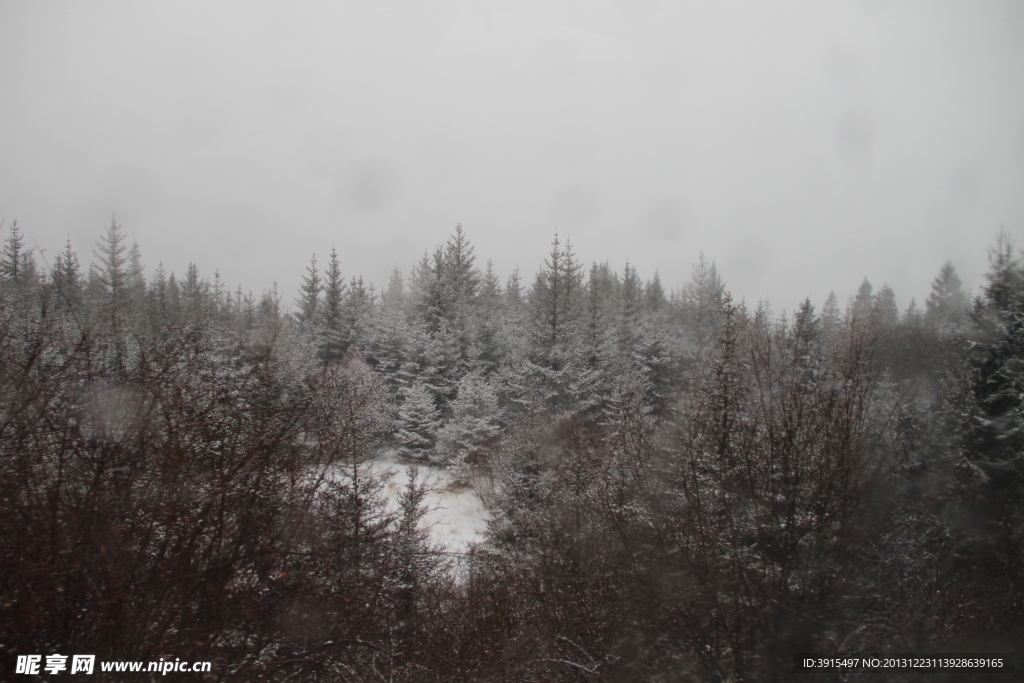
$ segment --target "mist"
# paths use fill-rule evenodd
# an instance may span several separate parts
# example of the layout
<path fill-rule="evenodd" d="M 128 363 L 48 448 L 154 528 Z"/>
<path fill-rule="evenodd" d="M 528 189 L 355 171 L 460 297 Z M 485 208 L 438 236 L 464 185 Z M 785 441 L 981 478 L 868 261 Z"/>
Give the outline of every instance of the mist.
<path fill-rule="evenodd" d="M 286 8 L 270 3 L 71 4 L 4 3 L 0 16 L 0 217 L 17 218 L 51 259 L 67 236 L 86 254 L 113 214 L 140 243 L 149 273 L 158 263 L 181 274 L 189 262 L 258 293 L 277 281 L 288 303 L 294 299 L 298 272 L 311 256 L 338 247 L 344 271 L 382 286 L 395 265 L 406 270 L 461 223 L 500 274 L 537 269 L 555 230 L 572 241 L 582 262 L 631 263 L 647 276 L 657 270 L 670 290 L 683 286 L 701 250 L 718 264 L 735 297 L 790 307 L 807 295 L 820 304 L 831 289 L 846 297 L 864 277 L 895 289 L 901 308 L 927 295 L 928 281 L 948 258 L 971 288 L 980 285 L 986 246 L 1002 228 L 1018 235 L 1024 214 L 1024 84 L 1024 9 L 1016 2 L 953 3 L 867 0 L 808 7 L 807 3 L 456 3 L 294 3 Z"/>

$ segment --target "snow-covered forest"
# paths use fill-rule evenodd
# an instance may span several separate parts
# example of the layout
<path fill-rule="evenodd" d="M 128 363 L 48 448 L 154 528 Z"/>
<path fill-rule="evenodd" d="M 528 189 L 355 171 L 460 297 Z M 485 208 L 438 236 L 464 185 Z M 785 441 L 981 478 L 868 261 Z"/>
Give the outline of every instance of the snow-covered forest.
<path fill-rule="evenodd" d="M 677 292 L 628 264 L 581 264 L 568 240 L 554 234 L 538 273 L 497 273 L 461 226 L 408 269 L 377 286 L 341 269 L 336 248 L 320 244 L 304 272 L 274 274 L 301 287 L 295 302 L 269 290 L 258 296 L 195 268 L 170 274 L 113 219 L 94 245 L 71 245 L 44 261 L 16 222 L 6 226 L 0 270 L 0 651 L 87 652 L 112 659 L 173 657 L 213 662 L 214 681 L 682 681 L 841 680 L 833 674 L 792 674 L 793 652 L 1007 652 L 1019 647 L 1024 621 L 1024 269 L 1008 236 L 993 240 L 987 279 L 973 300 L 948 262 L 935 276 L 928 299 L 900 310 L 892 288 L 867 282 L 821 301 L 753 302 L 735 299 L 710 255 L 695 254 L 691 281 Z M 473 532 L 450 543 L 433 531 L 442 505 L 427 471 L 443 474 L 448 497 L 473 496 Z M 401 471 L 398 483 L 382 474 L 390 464 Z"/>

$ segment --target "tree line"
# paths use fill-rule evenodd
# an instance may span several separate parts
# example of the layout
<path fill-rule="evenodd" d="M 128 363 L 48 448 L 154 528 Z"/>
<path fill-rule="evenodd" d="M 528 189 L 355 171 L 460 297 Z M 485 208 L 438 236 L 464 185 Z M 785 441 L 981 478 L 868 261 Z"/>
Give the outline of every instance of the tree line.
<path fill-rule="evenodd" d="M 306 267 L 293 308 L 274 289 L 258 297 L 189 268 L 180 278 L 159 266 L 145 276 L 141 251 L 112 219 L 85 269 L 70 243 L 44 268 L 13 222 L 0 255 L 0 514 L 0 647 L 6 654 L 88 652 L 110 659 L 212 660 L 215 680 L 496 681 L 787 680 L 794 652 L 1012 651 L 1022 635 L 1024 407 L 1024 272 L 1010 239 L 1001 235 L 992 249 L 987 284 L 972 301 L 949 262 L 940 269 L 925 305 L 898 309 L 893 289 L 864 282 L 844 308 L 833 291 L 818 310 L 807 298 L 789 315 L 733 299 L 715 265 L 700 255 L 684 288 L 668 293 L 656 274 L 644 281 L 632 266 L 583 265 L 558 234 L 529 284 L 515 271 L 502 282 L 489 262 L 481 269 L 462 226 L 405 274 L 396 269 L 382 290 L 342 273 L 336 249 Z M 365 464 L 390 447 L 409 462 L 447 467 L 477 491 L 494 516 L 485 541 L 463 558 L 432 546 L 422 526 L 425 490 L 414 478 L 394 508 Z M 808 680 L 857 679 L 850 674 L 798 674 Z"/>

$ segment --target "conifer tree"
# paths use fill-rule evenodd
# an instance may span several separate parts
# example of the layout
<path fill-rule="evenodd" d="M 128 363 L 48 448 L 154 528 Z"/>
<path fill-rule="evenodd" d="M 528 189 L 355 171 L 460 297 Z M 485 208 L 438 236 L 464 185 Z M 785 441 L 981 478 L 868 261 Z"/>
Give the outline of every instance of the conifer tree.
<path fill-rule="evenodd" d="M 475 329 L 476 363 L 487 374 L 497 369 L 505 352 L 501 347 L 500 330 L 504 314 L 503 295 L 498 277 L 494 270 L 493 262 L 489 260 L 481 284 L 478 298 L 477 313 L 474 317 Z"/>
<path fill-rule="evenodd" d="M 68 237 L 63 251 L 56 256 L 51 271 L 51 279 L 57 304 L 65 310 L 76 310 L 81 303 L 81 295 L 82 285 L 79 260 L 77 254 L 71 246 L 70 237 Z"/>
<path fill-rule="evenodd" d="M 167 320 L 171 325 L 176 326 L 182 322 L 182 313 L 181 288 L 173 271 L 168 278 L 167 283 L 166 303 L 167 309 Z"/>
<path fill-rule="evenodd" d="M 659 274 L 656 270 L 653 277 L 646 285 L 644 290 L 645 304 L 646 308 L 649 313 L 659 313 L 667 303 L 666 293 L 661 283 Z"/>
<path fill-rule="evenodd" d="M 296 317 L 299 322 L 311 325 L 319 312 L 320 296 L 323 289 L 323 284 L 316 263 L 316 256 L 314 252 L 307 270 L 307 274 L 303 276 L 300 288 L 299 310 Z"/>
<path fill-rule="evenodd" d="M 595 370 L 605 370 L 617 352 L 615 332 L 618 332 L 616 325 L 616 311 L 614 307 L 620 285 L 617 276 L 607 263 L 599 265 L 595 261 L 589 272 L 586 295 L 585 341 L 587 366 Z"/>
<path fill-rule="evenodd" d="M 330 329 L 335 329 L 341 317 L 341 310 L 346 286 L 341 273 L 340 264 L 336 250 L 333 245 L 327 268 L 324 273 L 323 289 L 324 297 L 324 315 L 326 327 Z"/>
<path fill-rule="evenodd" d="M 641 282 L 635 270 L 627 261 L 623 273 L 619 290 L 619 312 L 617 324 L 617 338 L 618 354 L 621 367 L 626 368 L 631 365 L 633 355 L 638 349 L 642 338 L 641 323 L 641 311 L 643 292 Z"/>
<path fill-rule="evenodd" d="M 837 331 L 842 321 L 835 292 L 833 289 L 829 294 L 822 308 L 820 319 L 821 329 L 824 334 L 830 335 Z"/>
<path fill-rule="evenodd" d="M 966 350 L 965 361 L 954 373 L 948 387 L 953 389 L 951 412 L 959 441 L 960 479 L 972 483 L 963 489 L 967 515 L 974 520 L 970 532 L 978 553 L 990 556 L 975 581 L 979 595 L 984 594 L 992 606 L 986 615 L 996 629 L 1019 630 L 1024 624 L 1020 605 L 1024 603 L 1024 271 L 1013 254 L 1012 242 L 1003 234 L 990 252 L 988 282 L 971 315 L 970 345 Z"/>
<path fill-rule="evenodd" d="M 505 305 L 508 310 L 517 310 L 522 308 L 525 303 L 521 281 L 518 268 L 515 268 L 507 279 L 504 291 Z"/>
<path fill-rule="evenodd" d="M 462 313 L 460 309 L 474 303 L 480 284 L 480 276 L 474 265 L 475 260 L 474 249 L 465 235 L 461 224 L 457 224 L 455 232 L 446 243 L 442 263 L 442 277 L 445 293 L 445 307 L 449 317 L 454 317 Z"/>
<path fill-rule="evenodd" d="M 370 339 L 371 317 L 374 295 L 372 285 L 368 289 L 364 283 L 362 275 L 351 277 L 346 289 L 342 303 L 342 312 L 340 329 L 341 353 L 353 347 L 364 349 Z"/>
<path fill-rule="evenodd" d="M 41 277 L 37 267 L 33 250 L 24 248 L 24 238 L 15 219 L 12 223 L 9 236 L 4 245 L 3 251 L 0 257 L 0 281 L 6 281 L 25 292 L 39 284 Z"/>
<path fill-rule="evenodd" d="M 920 327 L 924 322 L 924 314 L 918 306 L 915 299 L 912 298 L 906 310 L 904 311 L 901 322 L 905 325 L 912 328 Z"/>
<path fill-rule="evenodd" d="M 866 276 L 860 285 L 857 295 L 851 302 L 848 308 L 848 318 L 852 324 L 858 324 L 862 326 L 869 323 L 874 303 L 873 288 Z"/>
<path fill-rule="evenodd" d="M 819 339 L 820 329 L 820 322 L 808 297 L 800 306 L 795 316 L 792 332 L 794 345 L 794 354 L 798 363 L 805 365 L 810 363 Z"/>
<path fill-rule="evenodd" d="M 343 329 L 343 310 L 347 294 L 347 286 L 342 275 L 336 248 L 332 246 L 329 262 L 324 272 L 322 286 L 324 297 L 321 313 L 322 323 L 318 345 L 318 354 L 323 361 L 341 358 L 346 347 Z"/>
<path fill-rule="evenodd" d="M 21 284 L 21 268 L 23 261 L 24 239 L 20 232 L 17 220 L 13 220 L 10 229 L 10 234 L 5 241 L 0 262 L 0 278 L 14 284 Z"/>
<path fill-rule="evenodd" d="M 160 331 L 170 325 L 169 283 L 162 262 L 159 262 L 151 280 L 147 293 L 147 312 L 150 323 L 154 331 Z"/>
<path fill-rule="evenodd" d="M 572 250 L 571 244 L 567 240 L 564 249 L 556 231 L 550 253 L 536 279 L 530 294 L 531 324 L 532 329 L 531 340 L 534 353 L 538 361 L 556 370 L 564 366 L 578 348 L 580 335 L 580 322 L 582 291 L 582 272 Z"/>
<path fill-rule="evenodd" d="M 127 268 L 128 272 L 128 296 L 132 303 L 132 307 L 137 310 L 142 306 L 146 291 L 146 282 L 143 274 L 144 266 L 141 259 L 141 252 L 138 244 L 133 240 L 132 245 L 129 251 Z"/>
<path fill-rule="evenodd" d="M 115 373 L 120 374 L 128 371 L 130 333 L 130 326 L 135 317 L 134 302 L 131 296 L 130 283 L 137 274 L 131 270 L 124 232 L 113 216 L 94 253 L 98 260 L 92 264 L 89 277 L 89 290 L 100 321 L 105 338 L 104 350 L 111 368 Z"/>
<path fill-rule="evenodd" d="M 186 270 L 186 274 L 181 283 L 181 303 L 184 310 L 185 322 L 197 329 L 204 328 L 210 320 L 209 281 L 201 278 L 197 266 L 194 262 L 190 262 Z"/>
<path fill-rule="evenodd" d="M 468 456 L 485 445 L 499 433 L 501 416 L 499 409 L 497 393 L 492 383 L 477 372 L 471 372 L 458 381 L 456 398 L 451 402 L 452 416 L 446 425 L 439 431 L 435 459 L 448 464 L 459 465 L 463 464 Z"/>
<path fill-rule="evenodd" d="M 724 320 L 724 303 L 725 287 L 714 262 L 708 264 L 702 251 L 698 261 L 693 267 L 691 281 L 684 286 L 681 297 L 682 314 L 683 322 L 697 350 L 701 350 L 718 338 L 720 327 Z"/>
<path fill-rule="evenodd" d="M 946 261 L 931 284 L 932 291 L 925 303 L 925 320 L 943 336 L 950 336 L 965 329 L 970 306 L 970 302 L 954 267 L 950 261 Z"/>
<path fill-rule="evenodd" d="M 504 288 L 502 305 L 503 317 L 499 332 L 501 336 L 501 345 L 506 363 L 511 366 L 517 366 L 528 356 L 529 346 L 529 341 L 526 327 L 527 323 L 527 314 L 526 301 L 519 273 L 518 267 L 508 277 Z"/>
<path fill-rule="evenodd" d="M 126 316 L 129 299 L 129 283 L 136 274 L 130 270 L 129 258 L 126 254 L 125 237 L 121 225 L 117 223 L 116 218 L 112 218 L 94 253 L 98 260 L 92 267 L 90 275 L 93 281 L 98 285 L 97 289 L 101 298 L 101 306 L 104 312 L 103 316 L 111 330 L 119 331 Z"/>
<path fill-rule="evenodd" d="M 392 271 L 389 280 L 387 288 L 385 289 L 381 299 L 382 306 L 397 313 L 401 313 L 405 303 L 405 285 L 402 270 L 396 266 Z"/>
<path fill-rule="evenodd" d="M 431 454 L 437 439 L 437 432 L 440 426 L 439 413 L 430 390 L 421 382 L 417 382 L 402 390 L 400 394 L 402 399 L 398 409 L 395 434 L 399 454 L 404 457 L 423 461 Z"/>
<path fill-rule="evenodd" d="M 887 284 L 883 284 L 876 295 L 872 306 L 871 315 L 871 323 L 876 329 L 883 330 L 892 330 L 899 323 L 899 312 L 895 297 L 894 291 Z"/>
<path fill-rule="evenodd" d="M 388 286 L 381 296 L 380 305 L 377 309 L 378 322 L 375 326 L 372 355 L 377 359 L 377 370 L 385 373 L 393 387 L 404 386 L 409 379 L 401 372 L 407 360 L 406 347 L 410 334 L 405 314 L 405 287 L 402 271 L 396 266 L 392 271 Z"/>

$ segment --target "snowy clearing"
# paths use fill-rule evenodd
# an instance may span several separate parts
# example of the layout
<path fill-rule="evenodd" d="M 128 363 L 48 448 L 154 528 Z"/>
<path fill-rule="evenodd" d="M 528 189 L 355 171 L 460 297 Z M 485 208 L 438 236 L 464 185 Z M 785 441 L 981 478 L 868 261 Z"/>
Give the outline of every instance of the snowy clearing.
<path fill-rule="evenodd" d="M 399 497 L 408 483 L 410 469 L 415 466 L 419 472 L 419 481 L 427 487 L 428 491 L 425 501 L 428 511 L 420 524 L 428 530 L 430 542 L 443 547 L 446 551 L 464 553 L 474 544 L 482 541 L 491 516 L 473 489 L 460 484 L 456 484 L 449 470 L 428 464 L 411 464 L 400 461 L 394 451 L 388 451 L 380 457 L 368 463 L 369 471 L 386 478 L 384 491 L 389 505 L 397 509 Z"/>

